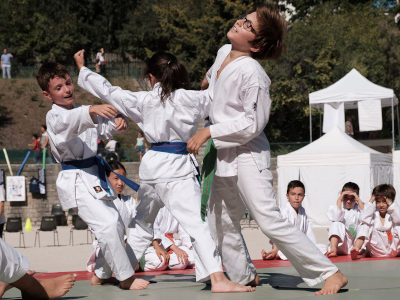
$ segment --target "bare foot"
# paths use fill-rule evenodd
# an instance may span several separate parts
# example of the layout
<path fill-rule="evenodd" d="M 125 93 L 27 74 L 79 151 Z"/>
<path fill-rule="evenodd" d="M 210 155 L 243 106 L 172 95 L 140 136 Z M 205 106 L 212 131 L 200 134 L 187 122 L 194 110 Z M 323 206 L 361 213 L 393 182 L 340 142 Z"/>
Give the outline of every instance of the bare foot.
<path fill-rule="evenodd" d="M 94 286 L 105 284 L 115 284 L 113 285 L 119 284 L 119 281 L 117 279 L 113 277 L 105 279 L 102 279 L 98 277 L 94 274 L 91 279 L 90 283 L 93 287 Z"/>
<path fill-rule="evenodd" d="M 13 286 L 4 282 L 1 282 L 0 280 L 0 298 L 2 298 L 2 297 L 6 291 L 12 288 L 13 288 Z M 36 272 L 33 270 L 28 270 L 27 273 L 29 275 L 34 275 Z"/>
<path fill-rule="evenodd" d="M 352 260 L 356 260 L 358 258 L 359 250 L 355 248 L 352 248 L 350 252 L 350 255 Z"/>
<path fill-rule="evenodd" d="M 122 289 L 137 290 L 141 290 L 147 288 L 147 287 L 150 283 L 149 281 L 132 276 L 132 277 L 129 278 L 123 281 L 120 281 L 120 286 Z"/>
<path fill-rule="evenodd" d="M 335 257 L 339 256 L 337 255 L 337 251 L 336 249 L 332 249 L 325 254 L 327 257 Z"/>
<path fill-rule="evenodd" d="M 13 287 L 10 284 L 3 282 L 0 281 L 0 298 L 2 298 L 2 297 L 7 290 Z"/>
<path fill-rule="evenodd" d="M 214 293 L 224 293 L 245 292 L 251 292 L 255 291 L 255 288 L 250 286 L 245 286 L 234 282 L 229 280 L 224 274 L 223 272 L 215 272 L 210 275 L 212 287 L 211 286 L 211 291 Z"/>
<path fill-rule="evenodd" d="M 248 286 L 255 287 L 259 285 L 260 278 L 258 274 L 256 274 L 254 279 L 245 285 Z"/>
<path fill-rule="evenodd" d="M 348 281 L 346 277 L 339 271 L 337 272 L 326 279 L 324 285 L 320 291 L 315 292 L 315 295 L 322 295 L 335 294 L 343 287 L 347 285 Z"/>
<path fill-rule="evenodd" d="M 47 294 L 50 299 L 61 297 L 68 293 L 73 286 L 76 278 L 76 274 L 69 274 L 61 276 L 55 278 L 47 279 L 38 279 L 38 280 L 43 287 Z"/>

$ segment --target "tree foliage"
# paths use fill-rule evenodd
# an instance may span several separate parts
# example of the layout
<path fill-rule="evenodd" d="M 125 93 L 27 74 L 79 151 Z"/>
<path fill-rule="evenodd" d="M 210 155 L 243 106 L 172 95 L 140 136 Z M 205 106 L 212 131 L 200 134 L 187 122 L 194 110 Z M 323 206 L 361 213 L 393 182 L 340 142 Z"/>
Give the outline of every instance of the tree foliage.
<path fill-rule="evenodd" d="M 226 33 L 238 17 L 256 4 L 265 2 L 258 0 L 105 0 L 0 0 L 0 47 L 6 47 L 15 55 L 14 63 L 28 65 L 43 61 L 57 61 L 71 65 L 73 53 L 82 48 L 92 55 L 101 47 L 127 60 L 133 58 L 146 59 L 158 51 L 167 51 L 176 55 L 185 65 L 189 71 L 194 88 L 198 87 L 206 71 L 212 64 L 219 47 L 228 42 Z M 284 56 L 277 61 L 261 62 L 272 80 L 271 93 L 273 101 L 272 112 L 267 132 L 272 141 L 303 141 L 308 139 L 308 94 L 332 84 L 354 68 L 373 82 L 394 89 L 398 95 L 400 91 L 400 54 L 399 28 L 394 21 L 394 15 L 400 11 L 398 1 L 334 0 L 288 0 L 279 2 L 284 10 L 283 2 L 293 5 L 296 13 L 289 22 L 288 47 Z M 314 111 L 315 136 L 319 134 L 318 112 Z"/>

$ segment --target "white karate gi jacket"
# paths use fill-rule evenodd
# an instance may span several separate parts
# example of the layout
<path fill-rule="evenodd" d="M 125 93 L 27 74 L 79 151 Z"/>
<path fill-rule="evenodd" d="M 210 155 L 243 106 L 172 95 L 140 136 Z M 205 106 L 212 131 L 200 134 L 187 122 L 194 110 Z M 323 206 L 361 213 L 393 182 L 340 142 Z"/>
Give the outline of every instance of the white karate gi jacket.
<path fill-rule="evenodd" d="M 114 121 L 110 121 L 98 116 L 98 124 L 95 124 L 89 114 L 89 106 L 75 106 L 73 109 L 69 110 L 55 104 L 53 104 L 52 109 L 47 113 L 46 117 L 47 131 L 52 153 L 57 162 L 62 162 L 74 160 L 80 160 L 95 156 L 97 153 L 97 140 L 111 138 L 113 134 L 117 133 Z M 109 184 L 111 194 L 109 194 L 101 188 L 99 191 L 100 184 L 97 165 L 88 168 L 79 170 L 66 170 L 59 173 L 56 183 L 59 199 L 64 210 L 65 209 L 76 207 L 75 192 L 75 188 L 76 178 L 79 173 L 88 191 L 95 199 L 108 200 L 113 200 L 117 196 Z"/>
<path fill-rule="evenodd" d="M 162 207 L 159 211 L 154 223 L 154 239 L 160 239 L 162 246 L 166 249 L 173 245 L 173 243 L 170 239 L 165 236 L 166 233 L 174 233 L 178 234 L 179 241 L 178 244 L 174 237 L 175 244 L 178 246 L 185 246 L 190 249 L 192 246 L 190 239 L 190 236 L 186 233 L 178 222 L 171 214 L 166 207 Z"/>
<path fill-rule="evenodd" d="M 359 236 L 366 236 L 366 247 L 367 255 L 374 257 L 395 257 L 399 255 L 400 251 L 400 207 L 395 203 L 389 206 L 385 219 L 384 224 L 381 223 L 379 211 L 376 210 L 376 203 L 368 203 L 365 207 L 363 212 L 360 217 L 361 221 L 361 228 Z M 392 239 L 390 242 L 387 231 L 391 231 Z"/>
<path fill-rule="evenodd" d="M 163 104 L 160 100 L 161 85 L 157 82 L 152 91 L 132 92 L 113 85 L 103 77 L 83 66 L 79 72 L 78 85 L 97 97 L 115 106 L 122 114 L 131 119 L 139 126 L 144 133 L 146 140 L 151 143 L 166 142 L 186 142 L 196 133 L 198 126 L 208 115 L 210 99 L 207 91 L 195 91 L 180 89 L 174 91 Z M 179 155 L 150 150 L 143 157 L 139 170 L 139 176 L 142 183 L 171 182 L 169 181 L 191 178 L 197 173 L 189 155 Z"/>
<path fill-rule="evenodd" d="M 344 224 L 347 230 L 351 225 L 356 230 L 359 224 L 360 213 L 361 213 L 358 207 L 359 206 L 356 206 L 352 209 L 348 210 L 344 208 L 341 209 L 343 210 L 339 210 L 336 205 L 331 205 L 328 209 L 327 215 L 329 220 L 333 222 L 340 222 Z"/>
<path fill-rule="evenodd" d="M 247 56 L 242 56 L 229 63 L 222 71 L 217 80 L 217 73 L 223 61 L 231 50 L 231 45 L 224 45 L 218 52 L 215 62 L 206 75 L 209 83 L 209 90 L 212 101 L 210 115 L 213 125 L 210 126 L 210 132 L 217 151 L 217 158 L 216 175 L 224 177 L 237 175 L 237 156 L 240 151 L 250 152 L 257 166 L 260 171 L 270 167 L 270 151 L 269 143 L 263 131 L 268 122 L 271 105 L 271 101 L 269 93 L 270 80 L 263 68 L 255 59 Z"/>
<path fill-rule="evenodd" d="M 117 197 L 114 201 L 114 203 L 116 207 L 119 212 L 125 226 L 127 229 L 129 225 L 132 220 L 136 215 L 136 208 L 137 204 L 135 198 L 129 195 L 120 195 L 120 197 Z"/>
<path fill-rule="evenodd" d="M 324 252 L 322 245 L 318 245 L 312 228 L 312 221 L 308 217 L 304 209 L 301 205 L 297 214 L 288 201 L 282 207 L 280 207 L 280 211 L 283 217 L 287 219 L 289 223 L 296 227 L 301 231 L 323 252 Z M 280 251 L 278 251 L 279 257 L 283 260 L 287 260 L 286 256 Z"/>

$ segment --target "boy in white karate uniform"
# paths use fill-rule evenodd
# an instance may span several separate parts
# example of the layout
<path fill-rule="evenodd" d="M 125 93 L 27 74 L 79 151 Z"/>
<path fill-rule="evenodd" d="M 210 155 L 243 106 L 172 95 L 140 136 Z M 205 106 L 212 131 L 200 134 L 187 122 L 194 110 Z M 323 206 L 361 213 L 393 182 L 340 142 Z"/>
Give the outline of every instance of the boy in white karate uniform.
<path fill-rule="evenodd" d="M 200 122 L 207 116 L 210 101 L 207 91 L 190 91 L 185 89 L 189 84 L 188 74 L 184 66 L 180 64 L 174 54 L 158 52 L 147 63 L 146 74 L 150 80 L 153 90 L 149 91 L 131 92 L 112 85 L 103 77 L 84 67 L 84 49 L 74 54 L 75 62 L 80 70 L 78 84 L 86 90 L 98 97 L 117 107 L 119 111 L 137 123 L 144 133 L 146 140 L 152 144 L 151 149 L 144 155 L 139 168 L 139 175 L 141 184 L 137 195 L 140 200 L 135 221 L 130 228 L 127 249 L 132 251 L 131 256 L 136 259 L 141 257 L 154 238 L 153 224 L 160 208 L 165 206 L 190 236 L 193 241 L 193 246 L 199 259 L 196 259 L 196 281 L 211 279 L 211 291 L 216 293 L 223 292 L 252 292 L 254 288 L 242 285 L 229 280 L 223 272 L 220 255 L 216 249 L 216 245 L 211 236 L 208 223 L 202 220 L 200 215 L 201 195 L 200 185 L 197 176 L 196 159 L 187 153 L 186 142 L 196 131 Z"/>
<path fill-rule="evenodd" d="M 360 221 L 360 214 L 364 207 L 363 203 L 359 197 L 359 189 L 358 185 L 352 182 L 347 182 L 343 187 L 340 195 L 337 201 L 336 205 L 331 205 L 328 210 L 327 215 L 331 222 L 329 229 L 329 242 L 330 240 L 329 250 L 326 254 L 327 257 L 334 257 L 338 255 L 348 255 L 355 241 Z"/>
<path fill-rule="evenodd" d="M 375 257 L 397 257 L 400 253 L 400 208 L 398 204 L 394 203 L 396 192 L 393 186 L 388 184 L 381 184 L 374 188 L 370 201 L 366 206 L 360 217 L 361 223 L 354 246 L 351 250 L 351 255 L 352 259 L 356 259 L 364 242 L 366 242 L 366 256 Z"/>
<path fill-rule="evenodd" d="M 305 195 L 305 189 L 304 184 L 298 180 L 294 180 L 289 182 L 286 195 L 288 200 L 280 209 L 282 216 L 288 220 L 290 224 L 296 227 L 301 231 L 320 249 L 322 253 L 326 253 L 326 246 L 317 244 L 315 236 L 312 227 L 312 221 L 308 217 L 304 208 L 302 205 Z M 277 259 L 287 260 L 286 256 L 279 250 L 275 244 L 272 244 L 273 248 L 270 252 L 266 253 L 263 249 L 262 252 L 262 257 L 264 260 Z"/>
<path fill-rule="evenodd" d="M 62 297 L 73 287 L 76 276 L 75 274 L 68 274 L 54 278 L 48 279 L 37 279 L 32 276 L 32 271 L 29 271 L 29 261 L 16 250 L 1 239 L 0 240 L 0 299 L 8 289 L 15 287 L 21 290 L 22 299 L 50 299 Z"/>
<path fill-rule="evenodd" d="M 148 282 L 141 279 L 135 279 L 133 268 L 124 247 L 124 238 L 125 227 L 113 202 L 116 197 L 114 190 L 110 187 L 105 176 L 105 172 L 101 171 L 102 163 L 96 158 L 97 148 L 97 140 L 109 138 L 119 130 L 126 128 L 126 121 L 120 117 L 115 118 L 115 123 L 111 119 L 117 116 L 117 111 L 114 106 L 108 104 L 87 106 L 75 106 L 73 97 L 74 87 L 71 79 L 65 67 L 56 63 L 48 63 L 41 66 L 37 75 L 37 81 L 43 92 L 44 97 L 53 102 L 52 109 L 46 114 L 46 124 L 53 157 L 61 164 L 63 169 L 59 174 L 56 182 L 59 199 L 64 209 L 78 207 L 78 214 L 88 225 L 94 233 L 107 263 L 120 283 L 120 287 L 124 289 L 141 289 L 147 286 Z M 97 274 L 100 280 L 109 280 L 108 274 Z"/>
<path fill-rule="evenodd" d="M 153 246 L 149 247 L 144 254 L 144 271 L 149 271 L 164 270 L 167 268 L 176 270 L 194 266 L 194 255 L 192 246 L 189 235 L 184 231 L 182 227 L 177 221 L 164 206 L 159 211 L 154 223 L 154 239 L 160 248 L 158 248 L 153 241 Z M 158 249 L 160 249 L 164 251 L 163 255 L 160 254 Z M 168 259 L 164 259 L 167 255 Z M 174 236 L 175 233 L 178 237 Z"/>
<path fill-rule="evenodd" d="M 187 150 L 197 155 L 199 147 L 211 137 L 217 150 L 216 168 L 211 191 L 208 216 L 210 227 L 223 258 L 223 264 L 231 280 L 242 284 L 257 285 L 259 278 L 249 256 L 245 243 L 241 234 L 240 220 L 246 206 L 263 231 L 289 259 L 303 278 L 311 286 L 325 280 L 325 286 L 316 294 L 328 294 L 335 293 L 347 283 L 347 279 L 319 250 L 306 236 L 282 217 L 276 204 L 272 183 L 273 177 L 268 168 L 270 154 L 268 141 L 263 131 L 268 121 L 271 104 L 269 93 L 270 80 L 262 67 L 254 58 L 278 58 L 282 52 L 286 23 L 275 7 L 263 6 L 244 16 L 240 17 L 226 35 L 232 44 L 223 46 L 218 52 L 217 57 L 206 77 L 212 99 L 210 118 L 212 125 L 201 130 L 188 141 Z"/>

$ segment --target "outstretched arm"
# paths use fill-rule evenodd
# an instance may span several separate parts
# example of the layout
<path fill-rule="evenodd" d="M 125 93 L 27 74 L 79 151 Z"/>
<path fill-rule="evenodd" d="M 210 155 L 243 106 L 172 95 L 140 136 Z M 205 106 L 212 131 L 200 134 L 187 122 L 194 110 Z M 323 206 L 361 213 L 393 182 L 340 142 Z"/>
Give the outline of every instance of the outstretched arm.
<path fill-rule="evenodd" d="M 84 66 L 84 50 L 79 50 L 74 56 L 76 64 L 79 69 L 78 85 L 90 93 L 112 105 L 121 113 L 125 116 L 131 119 L 140 126 L 142 120 L 140 109 L 142 104 L 142 100 L 147 93 L 148 92 L 133 92 L 121 89 L 120 87 L 114 86 L 104 77 L 97 73 L 93 72 Z"/>

